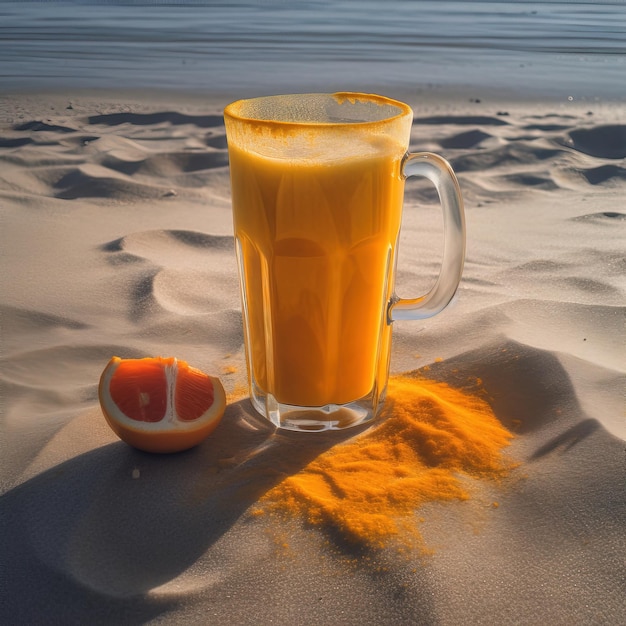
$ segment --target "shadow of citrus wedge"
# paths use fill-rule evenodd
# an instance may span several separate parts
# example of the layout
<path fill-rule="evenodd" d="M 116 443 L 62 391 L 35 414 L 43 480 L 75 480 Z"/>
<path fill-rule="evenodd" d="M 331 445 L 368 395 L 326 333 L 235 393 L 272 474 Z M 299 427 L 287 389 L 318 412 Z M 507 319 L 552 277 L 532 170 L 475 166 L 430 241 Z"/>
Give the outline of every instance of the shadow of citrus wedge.
<path fill-rule="evenodd" d="M 269 423 L 257 417 L 249 402 L 245 400 L 230 405 L 215 432 L 200 445 L 188 451 L 167 455 L 156 455 L 138 451 L 121 442 L 101 446 L 115 437 L 100 428 L 103 417 L 97 409 L 77 418 L 59 433 L 52 442 L 54 450 L 43 451 L 36 475 L 3 496 L 3 507 L 9 512 L 4 535 L 11 552 L 30 554 L 63 577 L 104 596 L 118 598 L 142 596 L 176 578 L 191 566 L 228 531 L 233 527 L 251 505 L 286 476 L 295 473 L 344 435 L 302 438 L 276 433 Z M 56 463 L 55 458 L 64 457 L 76 439 L 79 448 L 94 429 L 97 425 L 99 447 Z M 268 538 L 260 529 L 249 541 L 264 550 Z M 222 573 L 237 564 L 220 563 L 219 569 Z M 201 589 L 211 578 L 196 581 Z M 18 565 L 15 578 L 16 585 L 20 579 Z"/>

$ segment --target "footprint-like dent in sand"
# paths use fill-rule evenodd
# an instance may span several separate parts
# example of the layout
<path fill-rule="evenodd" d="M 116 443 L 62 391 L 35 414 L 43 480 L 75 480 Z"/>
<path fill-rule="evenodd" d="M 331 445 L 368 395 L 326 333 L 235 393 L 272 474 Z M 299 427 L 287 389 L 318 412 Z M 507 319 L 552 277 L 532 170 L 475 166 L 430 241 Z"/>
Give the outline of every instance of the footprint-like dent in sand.
<path fill-rule="evenodd" d="M 134 300 L 145 302 L 147 297 L 165 310 L 184 316 L 199 315 L 214 312 L 225 308 L 236 308 L 239 304 L 238 290 L 232 287 L 236 284 L 236 267 L 233 237 L 216 235 L 190 230 L 153 230 L 134 233 L 106 243 L 99 248 L 110 255 L 112 260 L 120 258 L 119 264 L 146 260 L 160 268 L 143 283 L 144 288 L 140 298 L 135 294 Z"/>
<path fill-rule="evenodd" d="M 626 157 L 626 125 L 617 125 L 610 125 L 598 126 L 591 128 L 583 128 L 572 130 L 565 139 L 564 144 L 578 151 L 593 157 L 611 159 L 620 159 Z"/>

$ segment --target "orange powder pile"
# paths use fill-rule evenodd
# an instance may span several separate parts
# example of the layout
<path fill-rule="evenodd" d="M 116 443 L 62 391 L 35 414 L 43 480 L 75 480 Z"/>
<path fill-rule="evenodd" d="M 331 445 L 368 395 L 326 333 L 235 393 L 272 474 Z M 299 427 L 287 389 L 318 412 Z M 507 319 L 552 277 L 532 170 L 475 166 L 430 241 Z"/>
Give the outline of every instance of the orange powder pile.
<path fill-rule="evenodd" d="M 495 416 L 487 402 L 475 395 L 464 393 L 443 383 L 407 377 L 395 377 L 390 380 L 387 401 L 382 413 L 380 425 L 351 441 L 334 447 L 318 457 L 297 474 L 289 477 L 265 494 L 261 502 L 265 510 L 302 518 L 308 523 L 339 535 L 350 543 L 376 548 L 384 547 L 392 541 L 399 545 L 421 545 L 421 539 L 415 517 L 416 509 L 427 502 L 469 499 L 463 477 L 494 480 L 502 478 L 514 466 L 501 453 L 513 437 Z"/>

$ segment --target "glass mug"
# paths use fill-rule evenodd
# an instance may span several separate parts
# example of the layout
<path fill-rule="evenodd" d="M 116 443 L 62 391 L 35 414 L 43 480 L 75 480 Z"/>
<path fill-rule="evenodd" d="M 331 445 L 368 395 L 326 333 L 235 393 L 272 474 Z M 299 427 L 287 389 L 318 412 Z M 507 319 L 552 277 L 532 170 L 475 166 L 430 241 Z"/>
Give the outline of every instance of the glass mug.
<path fill-rule="evenodd" d="M 432 317 L 446 307 L 456 292 L 463 271 L 465 244 L 464 212 L 459 186 L 451 167 L 442 157 L 429 153 L 407 153 L 413 114 L 408 105 L 382 96 L 352 93 L 271 96 L 237 101 L 227 106 L 224 113 L 229 155 L 235 240 L 239 271 L 246 356 L 251 400 L 255 408 L 277 427 L 302 431 L 341 429 L 362 424 L 375 417 L 384 400 L 388 378 L 393 321 Z M 430 179 L 437 189 L 444 214 L 444 251 L 440 275 L 430 292 L 415 299 L 400 299 L 393 290 L 405 179 L 416 174 Z"/>

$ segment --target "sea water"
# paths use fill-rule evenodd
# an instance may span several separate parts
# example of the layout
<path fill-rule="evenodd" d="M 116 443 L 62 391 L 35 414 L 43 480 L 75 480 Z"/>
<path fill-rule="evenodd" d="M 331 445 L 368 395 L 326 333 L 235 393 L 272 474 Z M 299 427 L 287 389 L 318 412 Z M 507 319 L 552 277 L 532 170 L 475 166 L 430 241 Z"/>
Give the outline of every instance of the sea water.
<path fill-rule="evenodd" d="M 626 3 L 622 0 L 595 1 L 353 0 L 274 0 L 98 1 L 90 0 L 34 2 L 0 0 L 0 91 L 28 88 L 154 88 L 252 95 L 278 92 L 322 90 L 414 90 L 430 86 L 445 86 L 494 87 L 526 93 L 575 97 L 625 98 L 626 94 Z"/>

